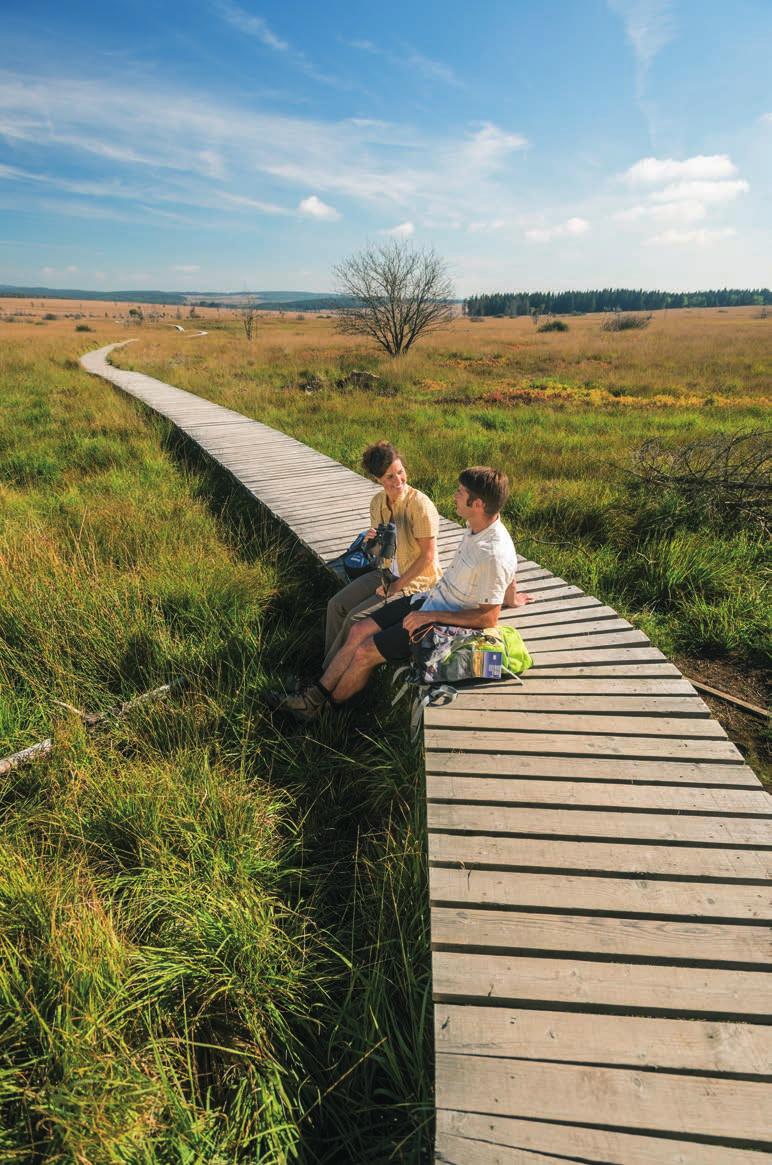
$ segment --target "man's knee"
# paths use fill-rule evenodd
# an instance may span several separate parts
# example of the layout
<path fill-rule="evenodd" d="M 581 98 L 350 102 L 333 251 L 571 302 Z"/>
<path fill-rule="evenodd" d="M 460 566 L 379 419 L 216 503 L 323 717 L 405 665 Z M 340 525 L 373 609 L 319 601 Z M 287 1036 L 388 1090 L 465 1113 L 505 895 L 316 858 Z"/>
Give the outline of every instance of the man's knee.
<path fill-rule="evenodd" d="M 372 636 L 378 631 L 378 626 L 372 619 L 366 618 L 352 622 L 346 643 L 359 645 Z"/>
<path fill-rule="evenodd" d="M 358 645 L 352 661 L 355 667 L 371 667 L 379 663 L 383 662 L 384 658 L 379 651 L 375 644 L 373 636 L 371 635 Z"/>

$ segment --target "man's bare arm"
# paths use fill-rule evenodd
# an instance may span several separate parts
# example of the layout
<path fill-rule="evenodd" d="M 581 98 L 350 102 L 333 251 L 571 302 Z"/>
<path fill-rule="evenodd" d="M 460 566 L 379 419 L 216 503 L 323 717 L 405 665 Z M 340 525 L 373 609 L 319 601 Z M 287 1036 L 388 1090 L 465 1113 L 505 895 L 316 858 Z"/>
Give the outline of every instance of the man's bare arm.
<path fill-rule="evenodd" d="M 434 623 L 447 624 L 475 629 L 484 629 L 496 625 L 501 609 L 501 604 L 494 605 L 480 605 L 476 608 L 464 610 L 452 610 L 412 611 L 404 618 L 402 626 L 411 634 L 422 627 Z"/>
<path fill-rule="evenodd" d="M 517 587 L 516 579 L 513 579 L 506 591 L 504 597 L 503 606 L 512 608 L 524 605 L 533 601 L 533 596 L 525 593 L 519 593 Z"/>

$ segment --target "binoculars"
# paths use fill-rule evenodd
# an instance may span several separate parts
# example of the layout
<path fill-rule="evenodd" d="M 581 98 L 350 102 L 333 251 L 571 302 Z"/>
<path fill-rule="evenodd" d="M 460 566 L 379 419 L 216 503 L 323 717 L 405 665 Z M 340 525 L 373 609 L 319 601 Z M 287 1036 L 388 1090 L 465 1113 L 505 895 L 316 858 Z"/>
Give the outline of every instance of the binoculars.
<path fill-rule="evenodd" d="M 392 560 L 396 552 L 396 527 L 394 522 L 379 524 L 373 537 L 365 541 L 364 548 L 379 563 Z"/>

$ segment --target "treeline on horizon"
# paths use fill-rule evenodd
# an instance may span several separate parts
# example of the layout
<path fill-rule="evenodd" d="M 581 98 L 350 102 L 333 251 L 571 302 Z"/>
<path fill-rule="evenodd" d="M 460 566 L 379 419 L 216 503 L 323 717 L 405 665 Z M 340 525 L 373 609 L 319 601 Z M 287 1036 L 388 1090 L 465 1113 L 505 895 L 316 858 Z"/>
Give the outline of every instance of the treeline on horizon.
<path fill-rule="evenodd" d="M 688 292 L 669 292 L 622 288 L 606 288 L 598 290 L 553 292 L 530 292 L 490 293 L 469 297 L 464 302 L 464 312 L 470 316 L 525 316 L 533 313 L 548 314 L 588 313 L 610 311 L 650 311 L 668 308 L 760 306 L 772 305 L 772 291 L 766 288 L 756 289 L 725 289 Z"/>

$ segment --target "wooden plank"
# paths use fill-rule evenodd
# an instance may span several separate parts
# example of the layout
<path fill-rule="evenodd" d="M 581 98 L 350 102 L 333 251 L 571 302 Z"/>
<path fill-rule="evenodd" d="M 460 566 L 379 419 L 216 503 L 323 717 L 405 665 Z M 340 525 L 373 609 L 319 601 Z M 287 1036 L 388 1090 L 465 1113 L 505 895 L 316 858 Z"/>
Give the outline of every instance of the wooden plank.
<path fill-rule="evenodd" d="M 554 620 L 564 614 L 573 613 L 579 615 L 614 609 L 604 607 L 598 599 L 581 592 L 579 595 L 551 601 L 546 600 L 530 602 L 526 606 L 503 609 L 512 617 L 508 620 L 520 627 L 530 625 L 533 620 L 534 625 Z M 527 587 L 523 586 L 522 590 L 527 591 Z"/>
<path fill-rule="evenodd" d="M 550 713 L 533 710 L 521 711 L 508 709 L 486 709 L 485 718 L 486 730 L 493 731 L 567 734 L 591 734 L 595 736 L 650 736 L 658 738 L 675 737 L 681 739 L 692 737 L 725 740 L 727 735 L 718 723 L 708 718 L 654 718 L 642 716 L 629 716 L 623 713 L 607 716 L 591 713 Z M 467 708 L 455 702 L 447 707 L 436 708 L 426 707 L 425 722 L 428 728 L 436 724 L 445 729 L 453 728 L 466 729 L 479 725 L 481 716 L 479 707 Z"/>
<path fill-rule="evenodd" d="M 442 723 L 442 709 L 434 709 L 431 723 L 425 727 L 425 736 L 430 747 L 472 751 L 519 752 L 540 755 L 569 755 L 593 757 L 615 757 L 632 759 L 658 756 L 663 760 L 710 761 L 724 761 L 736 763 L 742 758 L 735 746 L 725 739 L 692 739 L 672 737 L 652 737 L 622 734 L 597 736 L 591 733 L 544 733 L 523 731 L 513 732 L 435 727 Z"/>
<path fill-rule="evenodd" d="M 603 840 L 620 839 L 720 845 L 732 848 L 760 846 L 770 847 L 772 832 L 767 818 L 743 817 L 711 817 L 639 812 L 627 813 L 577 809 L 546 809 L 497 807 L 469 804 L 458 805 L 430 802 L 428 806 L 429 828 L 479 833 L 522 834 Z"/>
<path fill-rule="evenodd" d="M 626 696 L 575 694 L 560 694 L 559 681 L 555 681 L 556 692 L 534 693 L 524 686 L 488 691 L 479 688 L 461 689 L 453 706 L 455 710 L 504 710 L 512 712 L 543 713 L 561 713 L 576 719 L 589 714 L 631 717 L 640 716 L 710 718 L 710 710 L 698 696 L 671 697 L 663 696 Z"/>
<path fill-rule="evenodd" d="M 631 844 L 627 838 L 614 842 L 601 842 L 448 833 L 431 830 L 428 835 L 428 852 L 430 863 L 482 868 L 507 867 L 520 869 L 610 872 L 644 877 L 648 875 L 748 881 L 766 880 L 772 877 L 772 850 L 732 849 L 713 847 Z"/>
<path fill-rule="evenodd" d="M 697 961 L 714 965 L 733 964 L 772 969 L 772 933 L 769 926 L 750 926 L 704 922 L 683 922 L 574 914 L 551 914 L 493 910 L 469 910 L 435 906 L 431 913 L 432 946 L 437 950 L 473 949 L 482 954 L 553 952 L 613 957 L 620 961 L 630 958 L 650 960 Z"/>
<path fill-rule="evenodd" d="M 741 763 L 731 764 L 704 762 L 664 762 L 655 757 L 640 760 L 527 755 L 512 753 L 427 749 L 424 757 L 426 773 L 454 773 L 470 775 L 481 774 L 506 778 L 510 776 L 525 777 L 571 778 L 576 781 L 621 781 L 644 784 L 651 783 L 740 786 L 757 789 L 762 786 L 749 767 Z"/>
<path fill-rule="evenodd" d="M 531 695 L 536 694 L 559 695 L 565 694 L 586 695 L 604 695 L 608 698 L 615 698 L 649 696 L 659 698 L 663 696 L 687 696 L 699 699 L 693 686 L 681 676 L 668 671 L 659 676 L 653 676 L 595 675 L 592 669 L 587 669 L 590 674 L 572 674 L 544 678 L 543 673 L 526 672 L 522 679 L 522 684 L 513 684 L 507 681 L 500 684 L 492 682 L 483 689 L 469 688 L 463 690 L 464 699 L 480 690 L 494 694 Z M 674 665 L 667 665 L 669 670 Z"/>
<path fill-rule="evenodd" d="M 761 1142 L 771 1149 L 769 1113 L 769 1086 L 760 1082 L 711 1077 L 692 1077 L 663 1073 L 521 1061 L 475 1057 L 473 1073 L 469 1071 L 466 1058 L 440 1053 L 437 1057 L 437 1092 L 446 1107 L 545 1120 L 577 1121 L 602 1126 L 737 1140 L 738 1134 L 750 1142 Z"/>
<path fill-rule="evenodd" d="M 634 786 L 618 783 L 524 780 L 429 774 L 426 780 L 427 795 L 430 801 L 451 801 L 456 804 L 479 803 L 490 805 L 543 805 L 681 813 L 698 813 L 706 815 L 731 814 L 752 814 L 770 818 L 772 800 L 764 789 L 722 789 L 687 786 Z M 772 817 L 769 826 L 770 844 L 772 844 Z"/>
<path fill-rule="evenodd" d="M 494 1149 L 490 1144 L 485 1142 L 471 1141 L 467 1138 L 441 1133 L 436 1140 L 435 1160 L 446 1165 L 565 1165 L 565 1159 L 529 1150 L 502 1147 Z"/>
<path fill-rule="evenodd" d="M 533 670 L 542 676 L 547 668 L 553 668 L 563 665 L 573 669 L 593 664 L 604 666 L 622 663 L 636 664 L 654 662 L 666 663 L 665 658 L 658 649 L 648 646 L 640 639 L 640 646 L 633 646 L 628 643 L 604 645 L 600 647 L 581 643 L 549 651 L 537 648 L 530 652 L 534 661 Z M 628 671 L 619 674 L 632 674 Z"/>
<path fill-rule="evenodd" d="M 468 907 L 556 910 L 572 913 L 589 911 L 628 915 L 647 914 L 661 917 L 724 920 L 761 923 L 772 919 L 772 903 L 769 886 L 739 883 L 674 881 L 546 872 L 434 867 L 429 872 L 430 895 L 433 905 L 464 909 Z"/>
<path fill-rule="evenodd" d="M 488 1007 L 440 1003 L 435 1007 L 435 1043 L 437 1051 L 450 1054 L 481 1055 L 616 1066 L 697 1071 L 713 1075 L 728 1073 L 768 1075 L 772 1058 L 772 1029 L 762 1025 L 707 1020 L 607 1015 L 600 1021 L 596 1013 Z"/>
<path fill-rule="evenodd" d="M 767 1152 L 681 1139 L 668 1139 L 662 1136 L 629 1134 L 612 1129 L 528 1120 L 464 1112 L 437 1107 L 438 1144 L 445 1144 L 444 1137 L 454 1136 L 471 1145 L 482 1144 L 490 1155 L 484 1159 L 487 1165 L 521 1165 L 517 1158 L 504 1156 L 509 1146 L 516 1152 L 533 1150 L 557 1153 L 562 1161 L 580 1161 L 594 1165 L 723 1165 L 769 1165 L 770 1158 Z M 461 1155 L 458 1165 L 466 1165 Z"/>
<path fill-rule="evenodd" d="M 578 635 L 568 634 L 558 638 L 538 639 L 531 642 L 528 636 L 524 636 L 524 640 L 534 660 L 534 666 L 538 666 L 539 659 L 548 662 L 551 654 L 562 654 L 573 651 L 582 652 L 607 648 L 616 650 L 620 647 L 632 648 L 639 644 L 643 648 L 649 646 L 650 642 L 643 632 L 633 629 L 628 631 L 621 630 L 603 634 L 599 632 L 588 635 Z"/>
<path fill-rule="evenodd" d="M 527 1001 L 578 1008 L 630 1012 L 689 1014 L 700 1017 L 724 1017 L 740 1021 L 757 1020 L 769 1023 L 772 1013 L 772 989 L 768 973 L 689 966 L 617 963 L 558 957 L 474 954 L 433 951 L 432 962 L 434 993 L 437 1002 L 464 1001 L 478 1005 L 516 1006 Z M 445 1096 L 442 1102 L 456 1108 L 456 1101 Z M 569 1109 L 561 1119 L 574 1119 Z M 438 1095 L 443 1095 L 437 1080 Z"/>
<path fill-rule="evenodd" d="M 568 633 L 572 637 L 585 636 L 608 635 L 618 631 L 638 630 L 639 635 L 644 634 L 626 620 L 620 618 L 604 617 L 598 619 L 594 618 L 576 619 L 566 619 L 556 623 L 530 626 L 519 626 L 524 639 L 530 644 L 542 644 L 546 641 L 565 638 Z"/>
<path fill-rule="evenodd" d="M 581 606 L 576 605 L 568 607 L 563 604 L 544 604 L 555 609 L 541 612 L 539 604 L 531 604 L 524 608 L 508 608 L 507 622 L 518 628 L 523 635 L 534 635 L 538 628 L 553 629 L 590 621 L 609 623 L 619 620 L 620 616 L 612 608 L 601 605 L 586 598 Z M 518 578 L 518 584 L 527 590 L 527 584 Z M 575 599 L 575 604 L 582 601 Z M 632 625 L 627 621 L 627 627 Z"/>
<path fill-rule="evenodd" d="M 621 662 L 595 662 L 575 664 L 555 663 L 539 665 L 538 670 L 530 670 L 523 678 L 526 685 L 530 680 L 541 682 L 547 679 L 560 678 L 570 679 L 618 677 L 622 680 L 672 678 L 686 683 L 675 665 L 655 655 L 652 660 Z"/>

